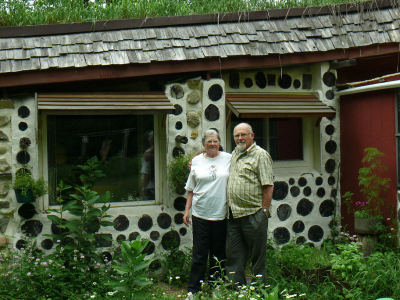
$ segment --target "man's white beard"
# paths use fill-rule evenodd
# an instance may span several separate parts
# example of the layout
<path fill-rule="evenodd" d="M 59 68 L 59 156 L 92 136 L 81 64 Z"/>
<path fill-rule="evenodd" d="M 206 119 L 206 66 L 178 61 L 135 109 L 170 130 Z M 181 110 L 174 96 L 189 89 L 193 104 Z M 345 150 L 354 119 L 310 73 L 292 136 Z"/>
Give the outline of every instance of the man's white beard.
<path fill-rule="evenodd" d="M 246 149 L 246 143 L 238 143 L 237 146 L 238 150 L 242 152 L 244 152 Z"/>

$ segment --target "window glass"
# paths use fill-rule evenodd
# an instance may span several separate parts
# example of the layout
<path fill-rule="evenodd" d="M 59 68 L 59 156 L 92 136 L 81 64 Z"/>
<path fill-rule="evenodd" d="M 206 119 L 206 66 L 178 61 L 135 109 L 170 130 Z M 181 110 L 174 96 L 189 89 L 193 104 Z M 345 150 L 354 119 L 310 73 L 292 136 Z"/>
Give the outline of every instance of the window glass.
<path fill-rule="evenodd" d="M 273 118 L 269 120 L 269 139 L 270 147 L 269 151 L 271 156 L 273 160 L 303 160 L 303 151 L 302 122 L 302 118 Z"/>
<path fill-rule="evenodd" d="M 257 144 L 268 151 L 274 161 L 297 160 L 303 160 L 303 147 L 302 118 L 272 118 L 268 119 L 258 118 L 238 118 L 233 115 L 232 118 L 232 129 L 238 124 L 244 122 L 251 125 L 255 134 L 255 138 L 254 139 Z M 232 149 L 235 149 L 235 143 L 232 137 Z"/>
<path fill-rule="evenodd" d="M 155 200 L 154 189 L 154 116 L 63 116 L 59 116 L 48 116 L 47 120 L 48 136 L 47 134 L 48 146 L 49 181 L 51 191 L 49 199 L 50 205 L 56 204 L 54 191 L 60 180 L 70 185 L 79 182 L 79 170 L 76 165 L 85 163 L 89 158 L 96 156 L 102 163 L 100 168 L 106 176 L 99 178 L 93 188 L 100 193 L 107 191 L 111 192 L 113 202 L 128 201 Z"/>

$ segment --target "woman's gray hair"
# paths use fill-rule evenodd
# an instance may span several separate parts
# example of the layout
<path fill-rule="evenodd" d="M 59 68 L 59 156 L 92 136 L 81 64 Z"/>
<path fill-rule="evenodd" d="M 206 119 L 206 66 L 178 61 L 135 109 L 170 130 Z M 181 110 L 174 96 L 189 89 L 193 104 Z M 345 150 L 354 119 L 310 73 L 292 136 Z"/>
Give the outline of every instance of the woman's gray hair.
<path fill-rule="evenodd" d="M 220 136 L 218 131 L 214 129 L 211 129 L 207 130 L 204 134 L 203 139 L 202 137 L 202 142 L 203 146 L 205 145 L 205 141 L 208 137 L 208 136 L 212 135 L 216 135 L 218 139 L 219 143 L 221 143 L 221 141 Z"/>

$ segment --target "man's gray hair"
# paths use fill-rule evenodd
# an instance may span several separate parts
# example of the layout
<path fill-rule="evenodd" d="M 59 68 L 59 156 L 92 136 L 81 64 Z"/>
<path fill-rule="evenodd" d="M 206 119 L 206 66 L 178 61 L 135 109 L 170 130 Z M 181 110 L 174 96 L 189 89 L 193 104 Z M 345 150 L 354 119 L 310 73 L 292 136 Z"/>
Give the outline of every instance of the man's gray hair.
<path fill-rule="evenodd" d="M 204 135 L 202 139 L 202 143 L 204 147 L 205 143 L 205 140 L 211 135 L 216 135 L 218 139 L 218 140 L 221 144 L 221 141 L 220 136 L 218 131 L 214 129 L 211 129 L 207 130 L 204 134 Z"/>
<path fill-rule="evenodd" d="M 233 130 L 233 134 L 234 134 L 234 130 L 235 130 L 237 126 L 241 125 L 245 124 L 243 125 L 247 125 L 248 128 L 250 133 L 253 133 L 253 130 L 251 125 L 247 123 L 239 123 L 241 124 L 237 124 L 234 128 Z"/>

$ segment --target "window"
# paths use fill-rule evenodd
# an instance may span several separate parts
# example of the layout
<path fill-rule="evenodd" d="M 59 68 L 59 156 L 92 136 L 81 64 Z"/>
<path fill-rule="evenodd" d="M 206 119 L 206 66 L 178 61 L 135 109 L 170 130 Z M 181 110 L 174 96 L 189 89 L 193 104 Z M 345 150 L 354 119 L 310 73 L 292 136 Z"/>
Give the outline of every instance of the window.
<path fill-rule="evenodd" d="M 98 179 L 93 189 L 101 193 L 110 190 L 112 197 L 112 202 L 155 200 L 155 159 L 154 136 L 154 116 L 81 116 L 52 115 L 47 117 L 47 143 L 49 182 L 52 192 L 49 199 L 50 204 L 56 204 L 54 192 L 56 186 L 62 179 L 64 183 L 72 185 L 79 180 L 79 170 L 76 165 L 85 163 L 89 158 L 96 156 L 102 163 L 100 168 L 106 176 Z"/>

